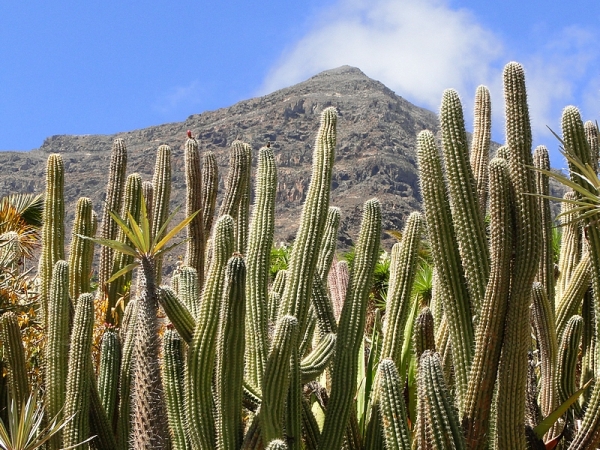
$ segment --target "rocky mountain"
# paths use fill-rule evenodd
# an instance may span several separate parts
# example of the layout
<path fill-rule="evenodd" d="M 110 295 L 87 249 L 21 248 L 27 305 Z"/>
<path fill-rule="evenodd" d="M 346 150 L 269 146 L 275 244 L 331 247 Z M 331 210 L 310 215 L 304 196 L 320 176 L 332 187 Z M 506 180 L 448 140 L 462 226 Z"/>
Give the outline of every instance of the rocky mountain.
<path fill-rule="evenodd" d="M 173 158 L 172 207 L 183 205 L 185 189 L 183 161 L 183 146 L 188 128 L 198 139 L 201 149 L 215 152 L 219 161 L 221 188 L 227 171 L 228 148 L 235 139 L 245 140 L 256 150 L 269 141 L 274 149 L 278 165 L 278 182 L 275 242 L 291 242 L 295 235 L 303 201 L 310 181 L 313 144 L 318 129 L 321 110 L 334 105 L 339 112 L 336 159 L 333 179 L 331 204 L 341 208 L 343 221 L 340 236 L 340 245 L 347 248 L 357 237 L 363 202 L 377 196 L 382 204 L 384 230 L 398 230 L 402 228 L 405 217 L 420 206 L 415 150 L 416 134 L 423 129 L 437 130 L 437 117 L 433 112 L 414 106 L 379 82 L 369 78 L 357 68 L 344 66 L 323 72 L 301 83 L 258 98 L 242 101 L 230 107 L 191 116 L 186 120 L 113 135 L 60 135 L 47 138 L 40 148 L 26 153 L 0 152 L 0 197 L 15 192 L 43 192 L 47 156 L 52 153 L 62 153 L 65 165 L 65 190 L 68 228 L 72 222 L 75 202 L 80 195 L 90 197 L 98 213 L 102 208 L 112 141 L 117 137 L 124 138 L 128 148 L 128 173 L 139 172 L 144 179 L 151 180 L 157 146 L 164 144 L 171 145 Z M 394 240 L 384 235 L 384 247 L 389 249 Z"/>

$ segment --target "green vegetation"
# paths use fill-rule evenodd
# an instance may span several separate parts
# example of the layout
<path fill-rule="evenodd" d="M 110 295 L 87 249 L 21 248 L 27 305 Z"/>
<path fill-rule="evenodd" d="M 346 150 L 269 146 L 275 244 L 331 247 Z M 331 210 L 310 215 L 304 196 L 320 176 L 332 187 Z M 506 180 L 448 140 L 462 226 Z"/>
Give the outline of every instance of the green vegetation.
<path fill-rule="evenodd" d="M 390 250 L 381 248 L 382 207 L 376 198 L 365 202 L 357 245 L 344 254 L 336 247 L 341 211 L 329 204 L 337 131 L 337 111 L 330 107 L 323 111 L 313 154 L 313 172 L 294 243 L 273 245 L 278 170 L 272 148 L 260 148 L 253 182 L 251 146 L 240 141 L 232 142 L 225 196 L 217 209 L 218 172 L 214 154 L 200 155 L 198 142 L 191 137 L 185 142 L 186 219 L 170 228 L 175 212 L 169 211 L 173 155 L 169 146 L 159 146 L 152 183 L 143 182 L 139 174 L 126 175 L 127 149 L 123 140 L 115 140 L 108 179 L 107 202 L 99 226 L 88 198 L 79 199 L 68 255 L 64 254 L 64 168 L 61 155 L 49 155 L 45 197 L 14 195 L 0 201 L 0 333 L 3 371 L 0 386 L 0 446 L 6 449 L 60 448 L 212 450 L 295 449 L 321 450 L 424 449 L 592 449 L 600 445 L 599 335 L 600 331 L 600 180 L 597 175 L 598 128 L 590 122 L 583 124 L 576 107 L 565 108 L 561 143 L 570 166 L 569 178 L 551 171 L 545 146 L 532 151 L 524 72 L 520 65 L 510 62 L 503 73 L 508 141 L 495 155 L 490 155 L 491 98 L 486 87 L 477 89 L 474 138 L 469 149 L 461 104 L 457 91 L 444 91 L 440 115 L 441 145 L 430 130 L 419 133 L 416 148 L 424 210 L 408 215 L 403 231 L 385 231 L 399 240 Z M 163 256 L 177 247 L 186 251 L 170 281 L 163 277 Z M 549 197 L 548 179 L 554 177 L 571 189 L 561 200 Z M 38 245 L 42 247 L 37 275 L 23 268 Z M 550 200 L 563 201 L 560 229 L 549 214 Z M 94 249 L 100 262 L 97 287 L 90 282 Z"/>

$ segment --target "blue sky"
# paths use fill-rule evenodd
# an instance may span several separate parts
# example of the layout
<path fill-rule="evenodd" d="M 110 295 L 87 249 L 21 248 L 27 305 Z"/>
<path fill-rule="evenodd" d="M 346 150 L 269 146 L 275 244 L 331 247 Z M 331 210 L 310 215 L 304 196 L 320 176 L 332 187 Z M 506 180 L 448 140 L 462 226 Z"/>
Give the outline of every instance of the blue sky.
<path fill-rule="evenodd" d="M 323 70 L 349 63 L 417 105 L 436 110 L 444 88 L 456 88 L 461 95 L 470 127 L 473 93 L 478 84 L 487 84 L 492 92 L 495 140 L 503 141 L 501 71 L 506 61 L 519 60 L 526 68 L 535 144 L 546 143 L 553 152 L 557 145 L 545 126 L 558 129 L 561 109 L 571 103 L 581 108 L 584 118 L 595 120 L 600 117 L 600 3 L 591 1 L 563 2 L 556 1 L 394 0 L 356 0 L 178 1 L 74 1 L 47 2 L 23 0 L 0 3 L 0 150 L 26 150 L 39 147 L 47 136 L 58 134 L 106 134 L 186 119 L 188 115 L 218 108 L 299 82 Z M 564 164 L 554 151 L 553 166 Z"/>

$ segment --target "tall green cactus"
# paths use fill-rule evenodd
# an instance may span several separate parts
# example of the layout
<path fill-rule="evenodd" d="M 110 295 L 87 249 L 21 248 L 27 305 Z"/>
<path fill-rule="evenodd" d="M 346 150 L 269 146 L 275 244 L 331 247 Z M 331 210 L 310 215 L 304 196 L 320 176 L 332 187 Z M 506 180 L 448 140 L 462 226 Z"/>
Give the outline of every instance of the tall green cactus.
<path fill-rule="evenodd" d="M 94 244 L 91 240 L 82 238 L 81 236 L 93 237 L 92 230 L 92 204 L 89 198 L 82 197 L 77 201 L 75 219 L 72 232 L 72 236 L 69 255 L 69 294 L 72 299 L 78 299 L 80 294 L 90 292 L 91 264 Z"/>
<path fill-rule="evenodd" d="M 127 150 L 126 145 L 123 139 L 115 139 L 112 148 L 108 180 L 106 190 L 106 202 L 103 211 L 101 221 L 101 228 L 99 234 L 99 238 L 114 240 L 116 237 L 118 228 L 116 223 L 110 215 L 110 211 L 116 212 L 120 212 L 123 199 L 123 193 L 125 185 L 125 181 L 127 160 Z M 110 278 L 113 265 L 114 250 L 103 245 L 100 249 L 100 258 L 98 274 L 98 284 L 101 290 L 106 289 L 105 283 Z"/>
<path fill-rule="evenodd" d="M 64 406 L 64 417 L 74 416 L 72 420 L 68 422 L 63 431 L 63 447 L 74 446 L 89 438 L 90 434 L 89 414 L 90 404 L 90 392 L 93 373 L 92 352 L 92 337 L 94 318 L 93 296 L 89 294 L 82 294 L 77 302 L 71 337 L 71 347 L 69 353 L 68 374 L 66 388 L 66 402 Z"/>
<path fill-rule="evenodd" d="M 574 315 L 569 320 L 566 326 L 560 342 L 557 371 L 558 389 L 559 400 L 562 404 L 577 390 L 576 383 L 577 375 L 576 375 L 578 355 L 583 327 L 583 318 L 578 315 Z M 581 417 L 582 413 L 581 408 L 578 403 L 574 403 L 574 409 L 576 417 Z"/>
<path fill-rule="evenodd" d="M 270 147 L 264 147 L 259 150 L 257 176 L 256 198 L 250 228 L 247 256 L 247 264 L 248 283 L 246 284 L 247 310 L 246 322 L 247 344 L 246 352 L 247 376 L 253 386 L 260 388 L 262 384 L 262 377 L 266 364 L 268 348 L 267 342 L 268 318 L 268 291 L 270 256 L 273 240 L 275 221 L 275 200 L 277 185 L 277 175 L 273 151 Z"/>
<path fill-rule="evenodd" d="M 109 328 L 104 333 L 102 337 L 100 352 L 100 361 L 98 377 L 98 389 L 102 405 L 106 413 L 109 424 L 115 423 L 115 419 L 117 412 L 118 384 L 120 370 L 121 356 L 121 344 L 117 333 L 113 330 Z"/>
<path fill-rule="evenodd" d="M 48 322 L 45 365 L 45 401 L 46 413 L 49 418 L 56 417 L 63 408 L 66 398 L 66 391 L 70 329 L 71 303 L 69 299 L 69 265 L 64 261 L 57 261 L 54 267 L 52 282 L 48 306 Z M 61 440 L 62 433 L 58 433 L 56 437 L 51 438 L 49 445 L 50 450 L 58 450 L 61 446 Z"/>
<path fill-rule="evenodd" d="M 487 204 L 489 175 L 488 170 L 490 146 L 491 134 L 491 105 L 490 94 L 488 88 L 484 86 L 479 86 L 476 91 L 475 99 L 474 118 L 474 123 L 470 159 L 471 168 L 475 179 L 480 213 L 485 214 Z"/>
<path fill-rule="evenodd" d="M 203 219 L 204 237 L 206 242 L 211 234 L 217 196 L 218 180 L 218 167 L 215 155 L 213 152 L 208 151 L 203 154 L 202 161 L 202 178 L 203 182 L 202 195 L 202 204 L 203 210 L 202 215 Z"/>
<path fill-rule="evenodd" d="M 151 233 L 152 238 L 161 238 L 165 235 L 159 236 L 160 231 L 169 216 L 169 207 L 171 191 L 171 148 L 167 145 L 162 145 L 158 148 L 152 183 L 153 190 Z M 158 256 L 155 261 L 156 281 L 157 286 L 161 283 L 162 273 L 162 256 Z"/>
<path fill-rule="evenodd" d="M 184 153 L 186 184 L 186 215 L 188 216 L 197 211 L 199 211 L 194 218 L 188 225 L 187 230 L 188 239 L 184 264 L 193 268 L 197 271 L 199 278 L 199 285 L 203 286 L 204 268 L 204 248 L 205 244 L 202 196 L 202 173 L 200 161 L 201 159 L 196 139 L 191 138 L 186 141 Z"/>
<path fill-rule="evenodd" d="M 219 218 L 216 224 L 213 242 L 213 255 L 209 272 L 206 278 L 202 299 L 200 313 L 197 319 L 192 341 L 188 350 L 186 377 L 186 408 L 189 424 L 188 428 L 192 447 L 204 450 L 214 449 L 215 444 L 214 401 L 212 391 L 213 370 L 215 366 L 216 340 L 223 284 L 227 262 L 233 252 L 234 242 L 234 221 L 228 214 Z"/>
<path fill-rule="evenodd" d="M 216 428 L 217 448 L 238 448 L 242 441 L 243 425 L 241 408 L 242 400 L 242 387 L 244 375 L 245 322 L 246 306 L 245 290 L 246 286 L 246 265 L 243 257 L 236 253 L 227 263 L 225 278 L 225 286 L 222 301 L 217 343 L 217 356 L 215 374 L 216 400 L 215 404 L 217 413 Z"/>
<path fill-rule="evenodd" d="M 10 311 L 3 314 L 0 320 L 0 337 L 3 343 L 3 348 L 7 365 L 7 369 L 8 381 L 10 389 L 11 397 L 16 402 L 17 408 L 17 413 L 20 414 L 24 403 L 29 397 L 30 391 L 25 360 L 25 352 L 22 340 L 18 319 L 15 313 Z"/>
<path fill-rule="evenodd" d="M 39 263 L 38 274 L 40 281 L 40 294 L 39 298 L 44 325 L 47 325 L 47 315 L 49 291 L 51 286 L 52 272 L 55 263 L 59 260 L 64 260 L 64 218 L 65 214 L 64 203 L 64 166 L 61 154 L 52 154 L 48 156 L 46 171 L 46 187 L 42 231 L 42 246 Z"/>
<path fill-rule="evenodd" d="M 454 362 L 457 392 L 460 405 L 463 405 L 467 390 L 468 378 L 472 357 L 473 329 L 470 300 L 463 272 L 454 229 L 439 155 L 433 134 L 428 131 L 422 131 L 417 138 L 417 153 L 421 187 L 429 237 L 432 249 L 432 256 L 439 280 L 440 297 L 444 303 L 444 310 L 447 318 L 449 335 L 452 343 L 452 354 Z M 438 349 L 442 350 L 438 344 Z"/>
<path fill-rule="evenodd" d="M 387 449 L 407 450 L 411 449 L 407 420 L 403 388 L 398 372 L 394 363 L 391 359 L 383 359 L 379 364 L 377 377 L 378 381 L 378 390 L 379 408 L 382 420 L 386 446 Z"/>
<path fill-rule="evenodd" d="M 533 163 L 531 152 L 532 142 L 524 74 L 523 68 L 518 63 L 509 63 L 504 70 L 504 84 L 509 171 L 515 205 L 515 254 L 512 272 L 510 299 L 508 307 L 502 356 L 499 367 L 498 422 L 497 429 L 498 447 L 503 448 L 525 449 L 525 397 L 522 393 L 526 390 L 528 364 L 527 357 L 529 330 L 529 309 L 531 302 L 531 287 L 538 268 L 541 245 L 541 223 L 536 197 L 531 195 L 535 193 L 535 182 L 531 167 Z"/>
<path fill-rule="evenodd" d="M 442 133 L 443 149 L 452 218 L 466 280 L 469 291 L 473 316 L 477 316 L 482 304 L 490 268 L 489 253 L 485 233 L 484 213 L 480 210 L 475 180 L 472 173 L 468 158 L 468 147 L 461 103 L 456 91 L 449 89 L 444 92 L 440 113 L 440 126 Z"/>
<path fill-rule="evenodd" d="M 337 347 L 332 368 L 333 374 L 330 399 L 327 408 L 319 449 L 333 449 L 341 446 L 352 408 L 352 404 L 355 393 L 356 381 L 358 369 L 358 353 L 362 342 L 366 317 L 366 307 L 375 265 L 378 258 L 379 242 L 381 230 L 381 212 L 379 200 L 373 199 L 365 203 L 351 281 L 342 313 L 338 330 Z"/>

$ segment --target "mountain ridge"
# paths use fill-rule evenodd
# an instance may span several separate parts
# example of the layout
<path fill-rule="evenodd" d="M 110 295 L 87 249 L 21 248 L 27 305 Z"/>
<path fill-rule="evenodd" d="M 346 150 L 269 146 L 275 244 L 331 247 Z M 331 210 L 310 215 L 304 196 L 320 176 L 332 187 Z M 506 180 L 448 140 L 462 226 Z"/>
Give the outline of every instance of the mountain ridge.
<path fill-rule="evenodd" d="M 409 213 L 420 208 L 415 150 L 417 133 L 425 128 L 437 132 L 437 118 L 434 113 L 411 104 L 381 83 L 368 77 L 356 67 L 342 66 L 318 74 L 300 83 L 263 96 L 241 101 L 229 107 L 192 115 L 182 122 L 175 122 L 107 135 L 57 135 L 46 138 L 41 147 L 27 152 L 0 152 L 0 197 L 15 192 L 43 192 L 45 161 L 49 153 L 62 153 L 65 166 L 65 194 L 68 226 L 72 224 L 75 202 L 80 195 L 90 197 L 98 213 L 102 208 L 112 141 L 116 138 L 124 138 L 128 149 L 128 173 L 139 172 L 144 180 L 151 180 L 156 150 L 163 143 L 172 147 L 173 184 L 171 206 L 184 205 L 185 183 L 183 160 L 183 147 L 188 129 L 192 130 L 202 151 L 210 150 L 215 152 L 219 164 L 220 192 L 227 172 L 228 147 L 236 139 L 241 139 L 251 144 L 255 152 L 268 141 L 274 149 L 278 168 L 276 242 L 293 240 L 306 191 L 310 180 L 313 145 L 319 125 L 320 111 L 329 106 L 335 106 L 339 112 L 336 155 L 332 185 L 331 205 L 342 209 L 341 247 L 348 247 L 357 237 L 362 205 L 369 198 L 378 197 L 382 203 L 383 229 L 400 229 Z M 387 237 L 383 244 L 388 249 L 394 239 Z"/>

